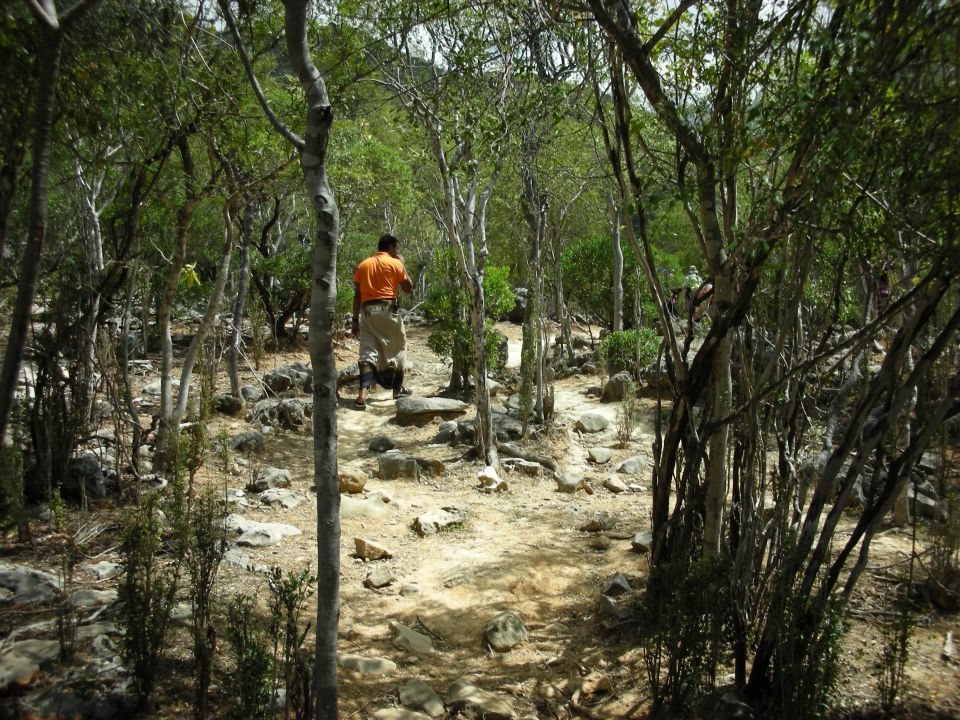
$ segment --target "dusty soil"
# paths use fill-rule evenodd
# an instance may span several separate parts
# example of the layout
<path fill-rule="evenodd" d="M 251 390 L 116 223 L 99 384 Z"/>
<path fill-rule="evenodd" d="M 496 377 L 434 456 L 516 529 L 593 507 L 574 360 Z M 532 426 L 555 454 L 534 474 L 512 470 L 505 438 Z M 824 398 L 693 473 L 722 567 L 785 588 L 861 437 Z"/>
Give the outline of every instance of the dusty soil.
<path fill-rule="evenodd" d="M 387 390 L 374 392 L 364 413 L 351 409 L 353 388 L 344 388 L 338 419 L 339 462 L 363 468 L 371 478 L 365 492 L 383 491 L 391 500 L 378 517 L 347 517 L 342 520 L 340 652 L 392 659 L 399 667 L 394 675 L 341 674 L 341 717 L 366 718 L 379 709 L 396 705 L 397 687 L 410 678 L 421 678 L 443 696 L 449 683 L 464 675 L 483 688 L 510 696 L 520 716 L 558 717 L 585 676 L 607 691 L 575 696 L 588 718 L 640 718 L 648 705 L 644 665 L 627 626 L 604 631 L 598 621 L 600 589 L 618 571 L 638 587 L 649 569 L 645 557 L 631 550 L 632 534 L 649 528 L 649 473 L 623 479 L 640 487 L 617 495 L 602 487 L 618 460 L 651 453 L 653 401 L 640 400 L 635 431 L 628 447 L 616 447 L 616 405 L 601 405 L 596 392 L 603 378 L 579 375 L 556 383 L 556 419 L 539 448 L 558 460 L 566 471 L 582 474 L 594 492 L 560 493 L 548 473 L 535 477 L 501 470 L 509 490 L 487 495 L 478 490 L 479 463 L 462 459 L 466 446 L 431 445 L 438 424 L 406 429 L 394 424 L 394 403 Z M 911 549 L 910 533 L 890 529 L 875 540 L 870 570 L 856 594 L 844 646 L 844 676 L 837 708 L 856 709 L 873 701 L 880 640 L 878 624 L 890 591 Z M 249 519 L 292 523 L 304 532 L 270 548 L 248 551 L 253 562 L 295 570 L 316 565 L 316 513 L 313 494 L 312 437 L 309 431 L 275 433 L 262 454 L 247 456 L 249 467 L 272 466 L 289 469 L 305 502 L 291 510 L 252 508 L 238 510 Z M 902 717 L 960 717 L 960 666 L 939 659 L 946 632 L 960 630 L 957 617 L 926 610 L 911 641 L 909 709 Z M 389 436 L 402 451 L 442 461 L 446 472 L 414 481 L 383 481 L 376 478 L 377 458 L 366 446 L 377 433 Z M 427 327 L 410 327 L 410 352 L 416 368 L 407 383 L 417 396 L 435 395 L 447 383 L 446 371 L 424 345 Z M 488 620 L 504 609 L 520 615 L 531 635 L 528 643 L 503 655 L 487 650 L 481 633 Z M 179 717 L 188 715 L 188 662 L 174 662 L 159 692 L 160 704 L 151 717 Z M 420 513 L 450 505 L 470 508 L 464 526 L 421 538 L 410 527 Z M 433 637 L 436 654 L 419 658 L 394 646 L 389 623 L 394 619 Z M 264 575 L 224 567 L 218 591 L 223 602 L 240 592 L 265 595 Z M 7 544 L 6 560 L 55 569 L 56 552 L 43 549 L 42 541 L 35 549 Z M 605 413 L 613 422 L 603 433 L 581 436 L 573 430 L 574 419 L 587 410 Z M 356 537 L 377 541 L 394 552 L 391 559 L 365 563 L 353 555 Z M 244 478 L 221 473 L 213 456 L 197 477 L 214 488 L 242 487 Z M 364 587 L 365 576 L 379 563 L 389 565 L 397 579 L 391 586 L 375 591 Z M 598 534 L 579 530 L 599 510 L 614 518 L 612 529 Z M 587 449 L 599 445 L 614 449 L 613 461 L 601 468 L 587 463 Z M 291 361 L 308 359 L 305 348 L 273 355 L 262 372 Z M 249 428 L 243 420 L 217 417 L 211 429 L 214 436 L 223 427 L 231 435 Z M 186 634 L 176 640 L 171 654 L 179 661 L 191 659 Z M 345 338 L 338 363 L 354 362 L 356 344 Z M 511 361 L 519 350 L 519 327 L 502 325 L 511 340 Z M 117 510 L 100 508 L 101 518 L 117 518 Z M 105 539 L 91 554 L 112 550 Z"/>

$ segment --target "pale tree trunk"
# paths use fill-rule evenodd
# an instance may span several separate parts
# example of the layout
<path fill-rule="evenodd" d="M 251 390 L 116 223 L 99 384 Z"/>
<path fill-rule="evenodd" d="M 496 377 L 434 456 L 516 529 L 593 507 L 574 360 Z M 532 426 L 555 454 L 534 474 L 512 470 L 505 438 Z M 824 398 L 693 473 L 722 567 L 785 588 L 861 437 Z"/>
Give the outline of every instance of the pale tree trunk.
<path fill-rule="evenodd" d="M 897 450 L 904 451 L 912 440 L 912 422 L 918 400 L 918 389 L 913 387 L 913 391 L 908 400 L 901 416 L 901 421 L 896 424 L 896 434 L 895 443 Z M 903 483 L 900 491 L 896 494 L 893 505 L 893 523 L 901 527 L 907 527 L 911 521 L 911 517 L 908 493 L 908 483 Z M 911 278 L 917 276 L 917 269 L 915 260 L 909 260 L 903 263 L 902 280 L 904 284 L 909 283 Z M 907 372 L 912 372 L 914 368 L 914 361 L 912 348 L 908 350 L 905 363 Z M 913 310 L 912 305 L 908 305 L 903 312 L 903 318 L 909 317 Z M 874 297 L 878 297 L 875 287 Z"/>
<path fill-rule="evenodd" d="M 227 0 L 220 0 L 220 8 L 234 38 L 247 75 L 267 117 L 274 126 L 299 152 L 305 190 L 313 205 L 315 230 L 309 326 L 309 344 L 313 375 L 313 419 L 314 481 L 317 498 L 317 607 L 313 683 L 315 720 L 335 720 L 338 716 L 337 672 L 336 660 L 339 611 L 340 551 L 340 498 L 337 471 L 337 391 L 333 336 L 336 319 L 336 264 L 340 222 L 336 198 L 327 176 L 327 149 L 333 118 L 333 111 L 324 81 L 313 61 L 307 41 L 307 0 L 286 0 L 284 26 L 288 57 L 305 96 L 306 104 L 305 140 L 296 135 L 276 117 L 259 87 Z"/>
<path fill-rule="evenodd" d="M 252 222 L 254 210 L 254 206 L 250 203 L 245 210 L 241 226 L 240 258 L 237 273 L 236 293 L 233 305 L 233 311 L 228 353 L 228 371 L 230 379 L 231 395 L 236 398 L 241 398 L 239 375 L 239 360 L 242 337 L 242 328 L 244 309 L 249 283 L 250 256 L 249 251 L 252 232 Z"/>
<path fill-rule="evenodd" d="M 313 62 L 307 42 L 307 0 L 286 0 L 285 31 L 289 58 L 306 96 L 306 129 L 300 155 L 307 195 L 312 200 L 316 225 L 312 274 L 309 328 L 309 343 L 313 374 L 313 399 L 314 479 L 317 495 L 317 541 L 318 581 L 315 660 L 313 681 L 316 720 L 332 720 L 338 717 L 336 654 L 339 613 L 340 541 L 340 498 L 337 471 L 337 383 L 333 339 L 336 316 L 336 265 L 339 234 L 339 212 L 335 196 L 327 176 L 327 147 L 334 115 L 325 84 Z"/>
<path fill-rule="evenodd" d="M 28 228 L 21 264 L 16 298 L 10 321 L 10 327 L 0 375 L 0 447 L 3 443 L 14 402 L 15 393 L 30 321 L 43 248 L 45 240 L 48 204 L 48 181 L 52 130 L 56 101 L 56 88 L 64 39 L 68 31 L 85 12 L 95 5 L 97 0 L 81 0 L 60 18 L 52 0 L 25 3 L 37 20 L 43 35 L 38 63 L 37 102 L 34 124 L 35 133 L 32 148 L 32 165 Z"/>
<path fill-rule="evenodd" d="M 613 194 L 608 192 L 607 196 L 608 210 L 610 218 L 611 236 L 614 263 L 613 268 L 613 286 L 612 331 L 617 332 L 623 330 L 623 280 L 624 260 L 621 242 L 621 230 L 623 222 L 622 206 L 615 202 Z"/>
<path fill-rule="evenodd" d="M 542 285 L 541 248 L 544 234 L 547 199 L 540 193 L 534 169 L 534 161 L 537 151 L 536 138 L 529 134 L 524 137 L 524 150 L 522 154 L 521 176 L 523 185 L 522 206 L 528 229 L 530 249 L 526 265 L 527 302 L 522 331 L 520 402 L 523 438 L 529 438 L 531 414 L 536 422 L 542 422 L 542 360 L 543 348 L 540 313 Z M 534 392 L 538 398 L 534 402 Z"/>

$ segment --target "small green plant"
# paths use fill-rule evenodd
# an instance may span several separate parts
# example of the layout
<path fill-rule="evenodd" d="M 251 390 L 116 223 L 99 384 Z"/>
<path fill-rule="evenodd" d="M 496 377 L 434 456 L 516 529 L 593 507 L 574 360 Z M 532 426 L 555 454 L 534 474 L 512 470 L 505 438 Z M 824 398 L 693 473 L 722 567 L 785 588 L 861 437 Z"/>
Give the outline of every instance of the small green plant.
<path fill-rule="evenodd" d="M 219 567 L 227 546 L 223 521 L 224 515 L 223 504 L 210 492 L 198 496 L 192 504 L 190 516 L 190 540 L 188 544 L 186 557 L 190 580 L 190 595 L 192 610 L 192 630 L 197 668 L 194 678 L 194 717 L 198 720 L 204 720 L 208 715 L 208 688 L 211 680 L 215 650 L 215 633 L 212 621 L 212 605 L 214 585 Z"/>
<path fill-rule="evenodd" d="M 177 593 L 180 568 L 179 561 L 162 563 L 159 555 L 163 547 L 161 535 L 161 514 L 156 496 L 148 496 L 130 519 L 124 532 L 120 549 L 122 573 L 118 594 L 121 603 L 120 624 L 123 629 L 122 653 L 132 672 L 135 690 L 141 707 L 145 707 L 154 688 L 159 663 Z"/>
<path fill-rule="evenodd" d="M 898 590 L 892 615 L 881 627 L 882 644 L 878 670 L 878 682 L 877 687 L 879 704 L 885 715 L 890 715 L 903 693 L 906 680 L 905 669 L 909 656 L 909 640 L 915 623 L 910 613 L 908 587 Z"/>
<path fill-rule="evenodd" d="M 221 469 L 224 474 L 228 473 L 232 466 L 233 458 L 229 434 L 225 426 L 221 426 L 218 431 L 215 447 L 218 461 Z"/>
<path fill-rule="evenodd" d="M 310 712 L 310 667 L 302 650 L 302 646 L 310 627 L 309 621 L 301 633 L 300 625 L 304 604 L 313 594 L 317 578 L 311 574 L 309 569 L 284 575 L 280 567 L 272 566 L 268 576 L 268 585 L 271 595 L 270 633 L 273 639 L 273 668 L 282 670 L 282 678 L 286 691 L 287 709 L 292 709 L 297 720 L 308 717 Z M 275 690 L 280 678 L 275 675 L 273 686 Z"/>
<path fill-rule="evenodd" d="M 656 359 L 660 340 L 655 331 L 649 328 L 612 332 L 606 335 L 601 341 L 598 349 L 600 357 L 604 364 L 609 375 L 613 375 L 622 371 L 627 371 L 634 375 L 637 369 L 647 366 Z"/>
<path fill-rule="evenodd" d="M 54 487 L 50 492 L 49 507 L 53 521 L 54 529 L 58 532 L 62 532 L 67 528 L 68 518 L 68 510 L 60 492 L 59 487 Z"/>
<path fill-rule="evenodd" d="M 632 381 L 626 385 L 623 397 L 618 407 L 616 431 L 620 447 L 626 448 L 632 438 L 636 423 L 635 414 L 637 401 L 636 388 Z"/>
<path fill-rule="evenodd" d="M 77 611 L 71 600 L 76 564 L 79 555 L 74 533 L 69 533 L 61 560 L 59 575 L 61 591 L 58 597 L 57 612 L 57 627 L 61 662 L 69 661 L 73 656 L 75 648 L 77 632 Z"/>
<path fill-rule="evenodd" d="M 226 634 L 234 663 L 234 671 L 226 677 L 226 696 L 234 699 L 227 716 L 233 720 L 265 720 L 272 715 L 273 688 L 270 681 L 273 670 L 273 659 L 268 644 L 268 634 L 256 614 L 256 605 L 253 597 L 241 594 L 236 597 L 228 609 Z"/>
<path fill-rule="evenodd" d="M 646 669 L 656 711 L 667 708 L 678 715 L 689 711 L 696 701 L 713 690 L 720 661 L 720 647 L 730 613 L 729 564 L 726 560 L 692 560 L 687 557 L 680 558 L 656 565 L 651 571 L 638 614 L 641 644 L 645 652 Z"/>

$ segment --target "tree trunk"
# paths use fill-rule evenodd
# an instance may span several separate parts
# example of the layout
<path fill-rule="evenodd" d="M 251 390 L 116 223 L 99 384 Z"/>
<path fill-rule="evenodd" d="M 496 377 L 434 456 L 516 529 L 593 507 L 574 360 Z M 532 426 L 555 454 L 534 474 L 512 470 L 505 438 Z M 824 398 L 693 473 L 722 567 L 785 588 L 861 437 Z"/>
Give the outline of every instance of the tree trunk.
<path fill-rule="evenodd" d="M 0 381 L 0 446 L 5 439 L 13 403 L 30 321 L 37 280 L 39 275 L 41 256 L 45 239 L 48 201 L 48 182 L 52 128 L 60 59 L 64 36 L 61 29 L 45 33 L 38 62 L 39 73 L 35 130 L 33 145 L 33 161 L 28 233 L 21 262 L 16 299 L 12 314 Z"/>
<path fill-rule="evenodd" d="M 236 294 L 233 306 L 233 311 L 228 353 L 228 370 L 230 379 L 231 395 L 236 398 L 241 398 L 239 376 L 239 359 L 242 337 L 242 326 L 245 302 L 249 284 L 250 246 L 254 205 L 247 205 L 242 221 L 241 230 L 240 261 L 237 273 Z"/>
<path fill-rule="evenodd" d="M 339 614 L 340 539 L 340 498 L 337 471 L 337 383 L 333 343 L 333 333 L 336 317 L 336 264 L 339 233 L 339 214 L 335 196 L 327 177 L 327 146 L 334 115 L 325 84 L 313 62 L 307 42 L 307 0 L 286 0 L 285 31 L 289 58 L 306 96 L 306 132 L 300 155 L 306 190 L 314 208 L 316 228 L 312 274 L 309 331 L 309 343 L 313 374 L 314 480 L 317 493 L 317 538 L 318 582 L 315 656 L 313 681 L 315 697 L 316 720 L 334 720 L 338 715 L 336 652 Z"/>
<path fill-rule="evenodd" d="M 611 237 L 614 263 L 613 270 L 613 289 L 612 330 L 616 332 L 623 330 L 623 280 L 624 260 L 621 242 L 621 230 L 623 219 L 622 207 L 615 202 L 612 192 L 607 194 L 608 208 L 610 215 Z"/>

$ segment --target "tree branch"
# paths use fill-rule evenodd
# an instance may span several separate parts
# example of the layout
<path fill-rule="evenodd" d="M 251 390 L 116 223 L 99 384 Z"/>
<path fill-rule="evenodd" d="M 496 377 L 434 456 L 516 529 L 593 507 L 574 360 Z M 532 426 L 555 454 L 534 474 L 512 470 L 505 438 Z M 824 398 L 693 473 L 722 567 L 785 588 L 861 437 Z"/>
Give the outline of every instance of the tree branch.
<path fill-rule="evenodd" d="M 217 0 L 232 35 L 236 48 L 254 92 L 266 116 L 275 129 L 299 151 L 304 149 L 304 140 L 291 130 L 273 111 L 257 79 L 249 57 L 240 35 L 228 0 Z"/>
<path fill-rule="evenodd" d="M 666 35 L 679 20 L 682 16 L 697 0 L 683 0 L 664 22 L 647 42 L 643 44 L 641 50 L 645 55 L 650 53 L 653 49 Z"/>

